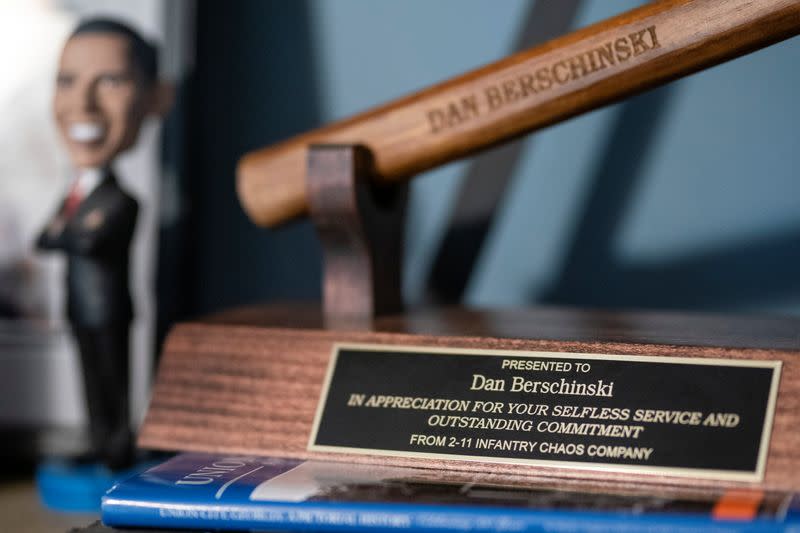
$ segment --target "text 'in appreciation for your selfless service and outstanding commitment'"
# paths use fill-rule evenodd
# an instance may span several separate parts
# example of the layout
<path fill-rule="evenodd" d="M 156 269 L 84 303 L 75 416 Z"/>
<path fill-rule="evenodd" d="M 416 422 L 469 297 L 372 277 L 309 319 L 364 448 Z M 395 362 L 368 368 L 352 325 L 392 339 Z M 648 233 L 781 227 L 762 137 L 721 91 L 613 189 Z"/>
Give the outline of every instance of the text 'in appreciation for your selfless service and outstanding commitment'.
<path fill-rule="evenodd" d="M 498 358 L 501 372 L 510 373 L 507 377 L 490 377 L 481 373 L 473 373 L 465 388 L 471 393 L 478 393 L 490 399 L 493 392 L 505 396 L 502 401 L 413 396 L 351 393 L 346 401 L 349 408 L 407 410 L 424 412 L 424 427 L 407 435 L 409 449 L 461 453 L 471 450 L 478 456 L 490 451 L 555 458 L 570 457 L 574 460 L 587 460 L 648 464 L 658 453 L 654 446 L 637 445 L 650 426 L 655 424 L 724 429 L 736 428 L 741 420 L 740 414 L 733 412 L 707 412 L 691 410 L 654 409 L 632 406 L 605 406 L 570 403 L 569 398 L 613 399 L 618 383 L 604 379 L 585 379 L 592 374 L 592 362 L 537 359 Z M 509 393 L 521 399 L 515 402 L 505 399 Z M 547 379 L 535 379 L 536 373 L 547 373 Z M 552 374 L 566 376 L 553 379 Z M 518 439 L 519 434 L 531 437 Z M 513 432 L 514 438 L 505 437 Z"/>

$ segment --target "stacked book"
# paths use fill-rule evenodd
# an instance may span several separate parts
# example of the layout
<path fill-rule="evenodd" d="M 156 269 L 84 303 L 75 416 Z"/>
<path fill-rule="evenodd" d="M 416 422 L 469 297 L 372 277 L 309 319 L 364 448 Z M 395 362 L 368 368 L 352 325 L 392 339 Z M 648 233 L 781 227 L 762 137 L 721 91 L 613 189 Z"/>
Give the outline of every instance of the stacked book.
<path fill-rule="evenodd" d="M 426 469 L 231 455 L 184 453 L 114 486 L 103 499 L 102 522 L 81 531 L 99 533 L 140 527 L 144 532 L 189 530 L 359 532 L 365 533 L 407 530 L 447 533 L 470 531 L 478 533 L 534 532 L 661 531 L 676 533 L 693 531 L 736 532 L 788 531 L 800 527 L 798 500 L 789 493 L 735 490 L 718 493 L 706 491 L 655 494 L 638 489 L 568 489 L 542 484 L 475 482 L 470 481 L 470 474 Z"/>

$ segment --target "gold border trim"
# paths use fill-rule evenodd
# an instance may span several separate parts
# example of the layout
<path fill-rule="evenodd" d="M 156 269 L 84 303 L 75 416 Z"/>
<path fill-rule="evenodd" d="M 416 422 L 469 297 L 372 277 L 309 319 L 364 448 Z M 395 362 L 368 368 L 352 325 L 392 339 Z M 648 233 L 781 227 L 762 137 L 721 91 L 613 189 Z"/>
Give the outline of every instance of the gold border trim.
<path fill-rule="evenodd" d="M 733 481 L 758 482 L 764 479 L 767 459 L 782 366 L 782 361 L 764 361 L 693 357 L 651 356 L 563 352 L 545 352 L 517 350 L 454 348 L 362 343 L 334 343 L 308 442 L 307 450 L 313 452 L 343 453 L 365 455 L 420 458 L 439 460 L 445 459 L 498 464 L 517 464 L 565 469 L 676 476 Z M 719 470 L 672 467 L 654 467 L 553 460 L 502 458 L 488 456 L 399 451 L 391 450 L 319 445 L 315 444 L 322 415 L 327 402 L 331 383 L 338 360 L 339 352 L 343 349 L 361 351 L 431 353 L 453 354 L 471 356 L 501 356 L 592 360 L 601 359 L 605 360 L 673 364 L 687 364 L 763 368 L 773 370 L 769 394 L 761 436 L 756 467 L 754 471 Z"/>

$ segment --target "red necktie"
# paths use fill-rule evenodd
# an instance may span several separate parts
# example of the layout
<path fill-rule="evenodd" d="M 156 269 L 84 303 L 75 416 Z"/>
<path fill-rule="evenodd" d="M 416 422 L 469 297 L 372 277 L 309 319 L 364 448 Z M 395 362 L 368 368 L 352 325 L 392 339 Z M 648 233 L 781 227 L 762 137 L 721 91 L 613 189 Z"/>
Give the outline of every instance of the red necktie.
<path fill-rule="evenodd" d="M 79 186 L 79 180 L 75 180 L 71 188 L 64 205 L 63 214 L 66 219 L 70 219 L 75 213 L 82 200 L 82 197 Z"/>

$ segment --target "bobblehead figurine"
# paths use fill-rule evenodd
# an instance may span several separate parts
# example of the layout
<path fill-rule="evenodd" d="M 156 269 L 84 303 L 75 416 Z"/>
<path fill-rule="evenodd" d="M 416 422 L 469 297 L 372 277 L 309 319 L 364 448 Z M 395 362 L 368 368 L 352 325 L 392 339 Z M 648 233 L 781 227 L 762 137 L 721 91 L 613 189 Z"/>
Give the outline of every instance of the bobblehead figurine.
<path fill-rule="evenodd" d="M 157 81 L 157 49 L 129 27 L 113 20 L 93 19 L 81 23 L 68 38 L 60 59 L 53 104 L 54 117 L 74 169 L 74 177 L 68 194 L 36 243 L 40 249 L 62 251 L 67 257 L 67 317 L 79 349 L 90 424 L 91 455 L 114 471 L 129 466 L 134 460 L 133 436 L 130 426 L 129 403 L 129 330 L 133 316 L 132 302 L 129 287 L 129 251 L 137 217 L 138 203 L 120 188 L 110 166 L 115 158 L 135 144 L 141 125 L 147 114 L 161 112 L 160 88 Z"/>

